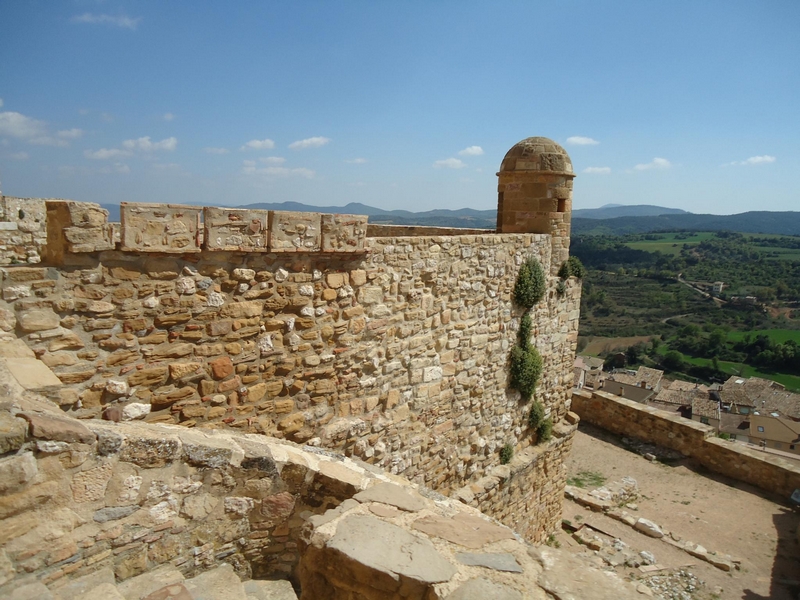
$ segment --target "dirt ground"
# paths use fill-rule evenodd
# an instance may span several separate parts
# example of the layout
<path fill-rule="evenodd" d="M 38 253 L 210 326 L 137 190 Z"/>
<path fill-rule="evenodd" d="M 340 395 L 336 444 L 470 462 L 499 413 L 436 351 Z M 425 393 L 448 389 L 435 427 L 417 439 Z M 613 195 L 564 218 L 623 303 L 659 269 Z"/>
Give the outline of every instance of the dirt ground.
<path fill-rule="evenodd" d="M 635 501 L 636 510 L 625 509 L 634 516 L 652 520 L 684 541 L 691 541 L 719 554 L 728 554 L 741 561 L 741 569 L 726 573 L 661 540 L 650 538 L 611 518 L 565 500 L 564 515 L 573 525 L 587 523 L 608 534 L 607 539 L 618 538 L 637 552 L 645 550 L 654 554 L 657 564 L 668 568 L 653 574 L 660 576 L 680 572 L 681 568 L 701 581 L 687 596 L 664 594 L 664 598 L 770 600 L 797 600 L 800 596 L 800 547 L 796 538 L 800 514 L 791 510 L 785 500 L 771 496 L 749 485 L 714 474 L 684 458 L 652 463 L 622 443 L 619 437 L 584 423 L 576 434 L 573 449 L 567 462 L 568 478 L 586 471 L 603 474 L 608 484 L 630 476 L 638 482 L 640 497 Z M 566 532 L 562 531 L 556 538 L 561 546 L 582 554 L 593 553 L 580 545 Z M 635 567 L 616 566 L 617 573 L 628 578 L 641 579 L 648 576 Z"/>
<path fill-rule="evenodd" d="M 615 351 L 623 351 L 632 345 L 640 343 L 647 343 L 651 340 L 653 336 L 637 336 L 633 337 L 621 337 L 617 338 L 599 337 L 592 337 L 581 353 L 596 356 Z"/>

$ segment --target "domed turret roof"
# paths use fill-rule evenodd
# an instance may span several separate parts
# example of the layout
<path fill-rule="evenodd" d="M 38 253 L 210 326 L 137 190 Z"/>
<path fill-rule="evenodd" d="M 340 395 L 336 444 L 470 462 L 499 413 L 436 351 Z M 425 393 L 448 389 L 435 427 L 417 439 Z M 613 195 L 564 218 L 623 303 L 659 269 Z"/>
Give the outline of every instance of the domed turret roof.
<path fill-rule="evenodd" d="M 510 149 L 505 156 L 500 167 L 500 172 L 519 171 L 548 171 L 573 174 L 573 170 L 570 157 L 564 148 L 549 138 L 541 137 L 529 137 L 519 142 Z"/>

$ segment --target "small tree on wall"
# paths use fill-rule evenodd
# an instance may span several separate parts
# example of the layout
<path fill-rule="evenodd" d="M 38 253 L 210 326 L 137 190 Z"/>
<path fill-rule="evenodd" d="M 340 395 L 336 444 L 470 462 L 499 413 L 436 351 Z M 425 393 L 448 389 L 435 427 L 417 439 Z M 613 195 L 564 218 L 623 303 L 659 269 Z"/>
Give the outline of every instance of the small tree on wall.
<path fill-rule="evenodd" d="M 581 261 L 575 256 L 570 256 L 561 266 L 558 273 L 559 277 L 563 280 L 573 276 L 581 280 L 586 274 L 586 270 Z"/>
<path fill-rule="evenodd" d="M 532 345 L 530 340 L 533 327 L 529 310 L 544 297 L 546 285 L 546 276 L 539 262 L 531 256 L 521 266 L 514 289 L 514 301 L 526 310 L 520 321 L 516 345 L 511 349 L 510 364 L 510 387 L 519 391 L 526 402 L 530 400 L 541 377 L 543 366 L 542 358 L 537 349 Z M 540 403 L 535 402 L 528 417 L 529 424 L 532 429 L 538 430 L 544 420 L 544 408 Z"/>
<path fill-rule="evenodd" d="M 529 257 L 520 268 L 514 289 L 514 299 L 517 305 L 529 310 L 544 297 L 546 285 L 546 279 L 544 271 L 540 263 L 533 257 Z"/>

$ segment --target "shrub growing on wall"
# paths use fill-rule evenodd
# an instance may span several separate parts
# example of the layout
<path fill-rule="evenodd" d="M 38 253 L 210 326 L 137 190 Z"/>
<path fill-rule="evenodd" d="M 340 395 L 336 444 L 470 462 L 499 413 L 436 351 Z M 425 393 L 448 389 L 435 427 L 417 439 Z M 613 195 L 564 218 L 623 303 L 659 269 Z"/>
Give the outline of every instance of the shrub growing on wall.
<path fill-rule="evenodd" d="M 549 440 L 552 436 L 553 423 L 552 418 L 547 418 L 542 421 L 537 429 L 538 442 L 545 442 Z"/>
<path fill-rule="evenodd" d="M 534 402 L 531 407 L 528 417 L 528 424 L 531 429 L 538 430 L 539 427 L 544 420 L 545 416 L 545 410 L 543 405 L 538 402 Z"/>
<path fill-rule="evenodd" d="M 500 462 L 504 465 L 509 463 L 513 457 L 514 449 L 511 444 L 505 444 L 500 451 Z"/>
<path fill-rule="evenodd" d="M 520 268 L 514 289 L 514 300 L 519 306 L 529 309 L 542 299 L 545 293 L 546 283 L 545 274 L 541 265 L 535 258 L 529 257 Z"/>
<path fill-rule="evenodd" d="M 561 279 L 566 279 L 572 276 L 582 279 L 586 274 L 586 270 L 577 256 L 570 256 L 560 267 L 558 274 Z"/>
<path fill-rule="evenodd" d="M 519 346 L 515 346 L 512 350 L 511 354 L 510 379 L 511 387 L 518 390 L 526 401 L 532 396 L 542 372 L 542 359 L 538 351 L 533 347 L 524 349 Z"/>

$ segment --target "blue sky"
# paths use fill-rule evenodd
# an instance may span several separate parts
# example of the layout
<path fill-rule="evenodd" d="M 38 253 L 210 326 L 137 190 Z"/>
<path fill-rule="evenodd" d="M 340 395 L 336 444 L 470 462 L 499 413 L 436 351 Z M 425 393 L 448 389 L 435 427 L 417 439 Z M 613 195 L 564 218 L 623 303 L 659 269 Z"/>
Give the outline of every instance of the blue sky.
<path fill-rule="evenodd" d="M 800 3 L 796 0 L 726 0 L 502 2 L 398 1 L 242 2 L 76 0 L 67 2 L 0 0 L 0 188 L 6 195 L 56 197 L 105 203 L 133 201 L 229 205 L 289 201 L 329 206 L 360 202 L 387 209 L 495 208 L 496 172 L 505 152 L 523 137 L 550 136 L 568 149 L 576 169 L 575 208 L 644 203 L 722 214 L 755 210 L 800 210 Z"/>

